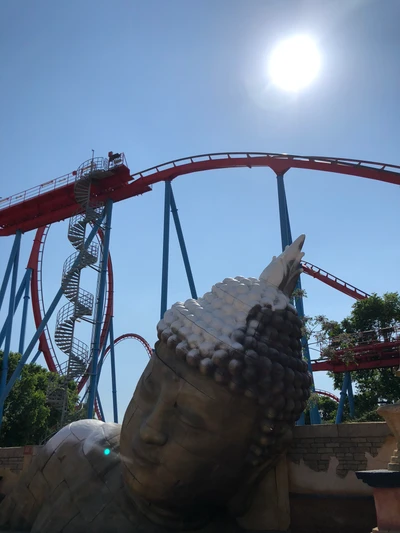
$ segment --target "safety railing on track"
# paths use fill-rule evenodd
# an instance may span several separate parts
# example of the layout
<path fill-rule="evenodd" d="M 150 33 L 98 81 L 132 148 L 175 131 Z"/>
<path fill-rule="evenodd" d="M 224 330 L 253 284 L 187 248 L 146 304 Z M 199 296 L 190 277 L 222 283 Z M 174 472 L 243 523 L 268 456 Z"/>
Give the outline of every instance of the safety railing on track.
<path fill-rule="evenodd" d="M 354 293 L 354 297 L 356 297 L 359 299 L 365 299 L 371 296 L 367 293 L 331 274 L 319 267 L 310 263 L 306 262 L 302 262 L 302 267 L 305 273 L 311 276 L 317 277 L 324 282 L 324 278 L 331 281 L 345 289 L 348 289 L 350 293 Z M 337 287 L 339 290 L 341 288 Z"/>
<path fill-rule="evenodd" d="M 22 203 L 30 199 L 76 182 L 77 176 L 77 171 L 72 172 L 34 187 L 27 190 L 0 200 L 0 211 L 14 205 Z M 101 159 L 105 161 L 105 167 L 102 166 L 101 170 L 110 170 L 126 163 L 125 156 L 122 152 L 119 158 L 107 163 L 109 160 L 102 158 L 95 158 L 97 163 L 97 159 Z"/>
<path fill-rule="evenodd" d="M 249 159 L 263 157 L 268 157 L 274 160 L 293 161 L 299 161 L 328 164 L 356 168 L 366 168 L 393 173 L 400 175 L 400 165 L 387 164 L 365 160 L 359 160 L 344 158 L 338 158 L 311 156 L 304 156 L 285 154 L 258 152 L 222 152 L 220 153 L 204 154 L 192 156 L 174 160 L 155 166 L 146 169 L 132 175 L 132 179 L 143 177 L 171 168 L 178 167 L 186 164 L 210 160 L 244 158 Z M 0 211 L 16 204 L 22 203 L 29 199 L 33 198 L 70 184 L 76 181 L 77 177 L 77 171 L 70 173 L 27 190 L 0 200 Z M 126 164 L 124 153 L 120 153 L 119 157 L 109 162 L 108 170 L 118 166 Z M 87 170 L 90 173 L 90 166 Z"/>
<path fill-rule="evenodd" d="M 304 156 L 285 154 L 257 152 L 223 152 L 221 153 L 203 154 L 174 160 L 155 166 L 143 170 L 132 175 L 132 178 L 144 177 L 151 174 L 170 168 L 178 167 L 186 164 L 210 160 L 224 159 L 268 157 L 275 160 L 294 161 L 298 161 L 333 164 L 354 167 L 367 167 L 376 170 L 383 170 L 400 174 L 400 166 L 364 160 L 358 160 L 342 158 L 336 158 L 312 156 Z"/>
<path fill-rule="evenodd" d="M 6 209 L 13 205 L 17 204 L 22 203 L 31 198 L 40 196 L 40 195 L 65 186 L 75 182 L 76 176 L 76 171 L 70 173 L 27 190 L 4 199 L 0 200 L 0 210 Z"/>
<path fill-rule="evenodd" d="M 329 359 L 337 359 L 339 362 L 344 354 L 348 353 L 352 353 L 357 356 L 367 352 L 374 351 L 381 346 L 385 349 L 392 349 L 392 347 L 397 347 L 400 342 L 400 324 L 396 323 L 395 325 L 383 328 L 377 328 L 366 331 L 346 334 L 337 337 L 333 337 L 325 342 L 320 343 L 320 357 L 317 361 Z"/>

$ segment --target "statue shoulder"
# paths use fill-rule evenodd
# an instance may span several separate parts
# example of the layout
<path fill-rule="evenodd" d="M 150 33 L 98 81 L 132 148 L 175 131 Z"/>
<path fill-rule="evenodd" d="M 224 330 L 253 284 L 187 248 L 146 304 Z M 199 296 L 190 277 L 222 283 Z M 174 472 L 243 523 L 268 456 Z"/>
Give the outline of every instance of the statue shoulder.
<path fill-rule="evenodd" d="M 112 484 L 114 490 L 118 490 L 122 485 L 119 472 L 119 442 L 121 425 L 111 423 L 106 423 L 94 420 L 81 420 L 64 427 L 51 438 L 35 457 L 28 469 L 21 476 L 14 491 L 4 499 L 0 507 L 0 524 L 10 523 L 13 529 L 19 526 L 33 526 L 39 519 L 41 532 L 55 532 L 63 530 L 59 522 L 64 519 L 68 521 L 68 509 L 74 513 L 81 503 L 84 514 L 91 513 L 89 505 L 86 510 L 84 502 L 88 500 L 88 491 L 92 494 L 98 492 L 113 493 L 110 489 L 103 490 L 108 484 Z M 98 502 L 100 498 L 93 498 L 93 502 Z M 98 509 L 93 509 L 93 513 L 98 513 Z"/>

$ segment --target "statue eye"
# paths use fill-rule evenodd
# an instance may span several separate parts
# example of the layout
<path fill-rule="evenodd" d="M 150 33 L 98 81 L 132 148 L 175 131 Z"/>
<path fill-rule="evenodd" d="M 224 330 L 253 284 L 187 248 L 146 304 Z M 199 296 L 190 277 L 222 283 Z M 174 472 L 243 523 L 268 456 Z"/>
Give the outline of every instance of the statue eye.
<path fill-rule="evenodd" d="M 194 429 L 200 430 L 205 428 L 205 423 L 202 417 L 192 412 L 178 406 L 176 402 L 175 402 L 174 406 L 177 410 L 178 417 L 181 422 L 186 425 Z"/>

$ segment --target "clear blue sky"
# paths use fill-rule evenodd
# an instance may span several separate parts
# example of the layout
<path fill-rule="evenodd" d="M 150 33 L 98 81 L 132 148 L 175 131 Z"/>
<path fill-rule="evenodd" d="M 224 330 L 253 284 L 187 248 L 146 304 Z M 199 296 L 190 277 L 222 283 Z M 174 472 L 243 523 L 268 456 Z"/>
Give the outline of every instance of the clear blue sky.
<path fill-rule="evenodd" d="M 262 0 L 147 0 L 23 1 L 3 0 L 0 7 L 1 89 L 1 194 L 2 198 L 72 171 L 92 153 L 105 156 L 109 150 L 125 152 L 132 173 L 174 158 L 217 151 L 262 151 L 358 158 L 400 164 L 398 135 L 400 72 L 398 57 L 400 4 L 397 0 Z M 398 291 L 399 239 L 399 187 L 358 178 L 291 170 L 285 177 L 293 236 L 306 232 L 306 259 L 368 292 Z M 273 255 L 281 252 L 275 176 L 267 169 L 242 169 L 201 173 L 176 180 L 173 185 L 199 294 L 224 277 L 237 275 L 258 276 Z M 116 278 L 115 335 L 135 331 L 154 343 L 160 300 L 163 188 L 161 183 L 151 193 L 115 205 L 111 249 Z M 294 97 L 273 88 L 265 71 L 269 52 L 280 40 L 297 33 L 308 33 L 316 39 L 322 55 L 321 73 L 313 85 Z M 147 359 L 140 345 L 129 341 L 117 347 L 120 417 L 123 413 Z M 334 319 L 342 319 L 350 311 L 353 300 L 304 276 L 306 314 L 325 314 Z M 52 225 L 45 257 L 45 300 L 48 305 L 59 285 L 63 261 L 73 250 L 66 239 L 67 223 Z M 169 305 L 190 296 L 174 233 L 171 246 Z M 112 418 L 109 363 L 100 387 L 107 418 Z M 23 237 L 21 273 L 26 263 L 34 232 Z M 12 243 L 10 237 L 0 240 L 3 270 Z M 82 286 L 94 289 L 94 272 L 83 275 Z M 316 375 L 317 387 L 331 389 L 330 380 L 323 375 Z M 88 342 L 90 338 L 83 325 L 77 325 L 76 335 Z"/>

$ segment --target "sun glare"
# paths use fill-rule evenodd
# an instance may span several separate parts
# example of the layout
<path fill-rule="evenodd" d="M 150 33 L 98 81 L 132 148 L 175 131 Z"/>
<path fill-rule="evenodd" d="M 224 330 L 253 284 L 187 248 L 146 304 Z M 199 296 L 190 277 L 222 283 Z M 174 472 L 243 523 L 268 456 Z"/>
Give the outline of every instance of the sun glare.
<path fill-rule="evenodd" d="M 296 36 L 281 42 L 274 50 L 270 58 L 269 67 L 269 73 L 274 84 L 286 91 L 296 92 L 310 84 L 318 74 L 320 66 L 320 54 L 314 41 L 310 38 L 306 36 Z"/>

